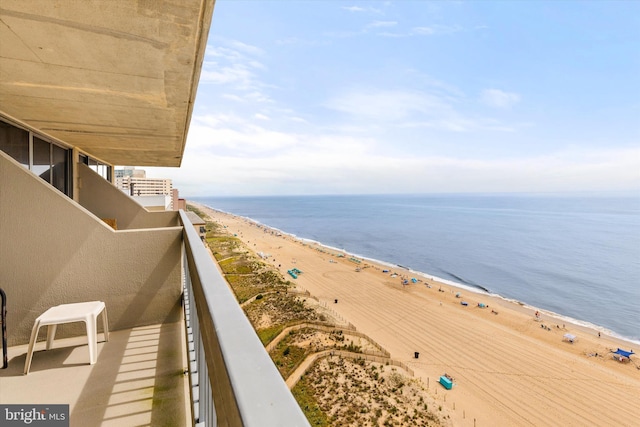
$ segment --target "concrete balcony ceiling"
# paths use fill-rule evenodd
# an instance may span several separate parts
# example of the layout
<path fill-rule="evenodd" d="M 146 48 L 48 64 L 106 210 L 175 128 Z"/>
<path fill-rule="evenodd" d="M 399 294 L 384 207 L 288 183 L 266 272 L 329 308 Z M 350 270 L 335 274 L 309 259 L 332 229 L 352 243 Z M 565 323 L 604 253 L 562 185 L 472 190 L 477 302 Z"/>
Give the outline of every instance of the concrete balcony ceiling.
<path fill-rule="evenodd" d="M 115 1 L 93 0 L 1 0 L 0 5 L 0 108 L 11 116 L 88 153 L 105 162 L 118 165 L 163 166 L 179 166 L 181 162 L 212 16 L 215 0 L 125 0 Z"/>

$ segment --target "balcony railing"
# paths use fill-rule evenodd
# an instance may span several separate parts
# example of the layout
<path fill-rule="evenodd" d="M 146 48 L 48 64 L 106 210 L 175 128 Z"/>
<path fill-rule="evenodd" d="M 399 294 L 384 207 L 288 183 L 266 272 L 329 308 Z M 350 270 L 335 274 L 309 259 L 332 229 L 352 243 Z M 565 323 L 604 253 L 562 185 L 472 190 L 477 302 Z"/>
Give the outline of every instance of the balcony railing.
<path fill-rule="evenodd" d="M 191 393 L 195 426 L 236 426 L 259 427 L 309 426 L 308 422 L 229 288 L 184 211 L 180 211 L 180 218 L 184 228 L 184 258 L 183 262 L 186 324 L 190 366 Z"/>

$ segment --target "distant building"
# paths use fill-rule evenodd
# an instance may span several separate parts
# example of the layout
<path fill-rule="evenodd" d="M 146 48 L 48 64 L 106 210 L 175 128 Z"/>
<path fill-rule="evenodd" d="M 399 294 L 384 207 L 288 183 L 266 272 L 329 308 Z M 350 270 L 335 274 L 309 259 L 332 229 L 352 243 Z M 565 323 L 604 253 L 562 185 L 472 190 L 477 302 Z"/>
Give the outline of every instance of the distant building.
<path fill-rule="evenodd" d="M 147 178 L 144 170 L 129 167 L 122 169 L 115 169 L 116 186 L 124 192 L 132 196 L 167 195 L 172 195 L 172 183 L 171 179 L 159 178 Z"/>
<path fill-rule="evenodd" d="M 171 179 L 157 178 L 146 178 L 146 171 L 129 167 L 115 170 L 115 183 L 118 188 L 127 194 L 133 197 L 136 201 L 149 210 L 173 210 L 173 200 L 172 183 Z"/>
<path fill-rule="evenodd" d="M 174 188 L 172 190 L 172 202 L 173 210 L 177 211 L 181 209 L 186 211 L 186 201 L 184 198 L 180 198 L 178 189 Z"/>
<path fill-rule="evenodd" d="M 122 169 L 117 169 L 113 172 L 115 172 L 115 177 L 116 179 L 120 178 L 129 177 L 142 178 L 146 177 L 146 172 L 143 170 L 139 169 L 135 169 L 135 167 L 131 167 L 127 166 Z"/>

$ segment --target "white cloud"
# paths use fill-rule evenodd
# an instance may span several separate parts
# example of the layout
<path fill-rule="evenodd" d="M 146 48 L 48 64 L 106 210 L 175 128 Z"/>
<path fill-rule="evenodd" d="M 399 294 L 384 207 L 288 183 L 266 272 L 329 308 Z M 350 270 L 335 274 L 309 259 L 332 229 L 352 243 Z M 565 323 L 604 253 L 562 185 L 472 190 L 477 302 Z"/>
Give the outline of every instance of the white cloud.
<path fill-rule="evenodd" d="M 237 95 L 233 94 L 222 94 L 221 97 L 227 99 L 237 102 L 245 102 L 245 99 Z"/>
<path fill-rule="evenodd" d="M 246 150 L 189 152 L 185 156 L 180 176 L 174 176 L 174 184 L 186 196 L 205 195 L 341 194 L 368 193 L 425 193 L 478 191 L 483 192 L 565 191 L 602 190 L 627 190 L 640 188 L 640 178 L 637 172 L 637 162 L 629 159 L 639 155 L 638 151 L 593 152 L 593 156 L 576 153 L 555 153 L 535 158 L 515 158 L 490 160 L 468 159 L 443 156 L 425 156 L 397 157 L 373 151 L 374 142 L 363 139 L 340 137 L 332 135 L 300 135 L 285 148 L 246 157 Z M 247 133 L 242 141 L 257 136 L 269 136 L 264 134 Z M 198 186 L 189 186 L 196 181 Z"/>
<path fill-rule="evenodd" d="M 424 35 L 431 35 L 436 33 L 435 29 L 431 27 L 416 27 L 412 29 L 413 34 Z"/>
<path fill-rule="evenodd" d="M 229 42 L 229 46 L 230 45 L 234 48 L 245 53 L 253 55 L 262 55 L 265 53 L 264 52 L 261 48 L 241 42 L 237 40 L 232 40 L 230 41 Z"/>
<path fill-rule="evenodd" d="M 428 114 L 440 114 L 445 111 L 450 110 L 449 106 L 436 96 L 419 92 L 380 90 L 371 89 L 347 92 L 331 99 L 325 103 L 326 107 L 357 117 L 369 120 L 384 121 L 386 122 L 404 120 L 417 113 Z"/>
<path fill-rule="evenodd" d="M 201 73 L 201 80 L 203 83 L 224 84 L 234 84 L 243 87 L 249 87 L 251 82 L 253 79 L 253 74 L 244 67 L 239 65 L 230 67 L 222 66 L 218 63 L 214 62 L 210 62 L 204 65 L 204 69 Z"/>
<path fill-rule="evenodd" d="M 261 81 L 261 74 L 267 70 L 266 66 L 255 57 L 265 57 L 265 52 L 260 48 L 234 40 L 222 40 L 221 44 L 225 43 L 225 46 L 216 46 L 208 45 L 205 60 L 201 71 L 200 84 L 207 84 L 224 85 L 226 92 L 235 91 L 240 93 L 227 93 L 223 96 L 228 99 L 239 101 L 248 100 L 256 102 L 270 102 L 270 97 L 263 91 L 267 86 Z"/>
<path fill-rule="evenodd" d="M 380 32 L 378 35 L 389 37 L 408 37 L 425 36 L 448 35 L 469 30 L 457 25 L 445 25 L 433 24 L 435 25 L 412 27 L 409 31 L 403 32 Z M 474 28 L 475 31 L 480 28 Z"/>
<path fill-rule="evenodd" d="M 393 27 L 397 25 L 397 21 L 374 21 L 367 25 L 368 29 L 369 28 L 392 27 Z"/>
<path fill-rule="evenodd" d="M 260 120 L 265 120 L 267 121 L 271 119 L 267 116 L 259 113 L 257 113 L 253 116 L 256 118 Z"/>
<path fill-rule="evenodd" d="M 246 99 L 253 102 L 268 103 L 273 102 L 269 96 L 265 93 L 260 91 L 253 91 L 253 92 L 246 94 Z"/>
<path fill-rule="evenodd" d="M 292 45 L 312 47 L 321 46 L 326 46 L 331 43 L 327 40 L 308 39 L 297 37 L 287 37 L 285 38 L 279 39 L 275 41 L 275 44 L 280 45 Z"/>
<path fill-rule="evenodd" d="M 232 114 L 194 116 L 181 169 L 168 169 L 150 176 L 166 176 L 174 179 L 174 184 L 185 196 L 208 195 L 337 194 L 402 192 L 407 193 L 456 192 L 592 191 L 640 189 L 640 174 L 638 170 L 640 148 L 587 150 L 577 147 L 535 156 L 516 156 L 487 159 L 399 150 L 402 154 L 394 154 L 388 148 L 402 141 L 387 141 L 364 134 L 313 131 L 294 133 L 274 129 Z M 272 122 L 259 121 L 274 126 Z M 459 124 L 449 123 L 453 128 Z"/>
<path fill-rule="evenodd" d="M 427 128 L 455 132 L 467 132 L 477 130 L 506 132 L 515 130 L 513 125 L 504 124 L 496 119 L 476 116 L 469 113 L 464 113 L 457 108 L 463 103 L 464 97 L 459 95 L 457 89 L 434 84 L 428 92 L 397 90 L 384 90 L 374 89 L 347 91 L 328 100 L 323 106 L 350 116 L 344 120 L 352 123 L 367 123 L 369 128 L 379 126 L 390 128 L 394 127 L 403 128 Z"/>
<path fill-rule="evenodd" d="M 309 122 L 305 119 L 300 117 L 294 116 L 290 116 L 286 118 L 289 120 L 295 122 L 307 124 Z"/>
<path fill-rule="evenodd" d="M 346 10 L 353 13 L 364 13 L 383 14 L 383 11 L 379 9 L 369 7 L 365 8 L 357 6 L 344 6 L 340 9 Z M 384 6 L 389 6 L 389 4 L 385 3 Z"/>
<path fill-rule="evenodd" d="M 457 25 L 439 25 L 435 24 L 437 25 L 414 27 L 411 31 L 411 35 L 432 35 L 451 34 L 463 31 L 463 28 Z"/>
<path fill-rule="evenodd" d="M 248 154 L 257 154 L 291 147 L 297 140 L 297 136 L 292 133 L 287 133 L 273 130 L 264 127 L 253 120 L 246 120 L 239 116 L 231 114 L 211 114 L 204 116 L 197 116 L 193 118 L 189 133 L 187 147 L 193 146 L 195 151 L 200 155 L 206 152 L 215 152 L 226 153 L 227 151 L 236 152 L 243 158 Z M 262 117 L 256 117 L 261 122 L 266 121 Z"/>
<path fill-rule="evenodd" d="M 520 95 L 516 93 L 511 93 L 496 89 L 487 89 L 482 91 L 481 97 L 481 101 L 485 104 L 491 107 L 500 108 L 509 108 L 511 107 L 520 101 Z"/>
<path fill-rule="evenodd" d="M 377 32 L 376 34 L 377 36 L 394 38 L 407 37 L 408 35 L 409 34 L 396 33 L 387 31 L 383 31 L 381 32 Z"/>

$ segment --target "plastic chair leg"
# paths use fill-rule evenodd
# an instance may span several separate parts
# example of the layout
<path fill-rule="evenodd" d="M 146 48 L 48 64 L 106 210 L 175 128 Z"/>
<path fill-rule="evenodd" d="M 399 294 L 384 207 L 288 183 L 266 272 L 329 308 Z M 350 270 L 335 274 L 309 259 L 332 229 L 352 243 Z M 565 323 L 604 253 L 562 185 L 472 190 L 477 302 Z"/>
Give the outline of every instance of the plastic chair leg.
<path fill-rule="evenodd" d="M 88 344 L 90 365 L 96 364 L 97 354 L 97 324 L 95 316 L 87 316 L 85 321 L 86 325 Z"/>
<path fill-rule="evenodd" d="M 102 312 L 103 326 L 105 341 L 106 342 L 110 341 L 109 340 L 109 332 L 108 319 L 106 306 L 105 306 Z"/>
<path fill-rule="evenodd" d="M 32 359 L 34 346 L 37 339 L 38 334 L 40 326 L 39 321 L 36 320 L 33 327 L 30 339 L 24 367 L 24 375 L 27 375 L 29 372 Z"/>
<path fill-rule="evenodd" d="M 57 329 L 57 324 L 50 324 L 52 325 L 48 325 L 47 334 L 46 350 L 50 350 L 52 348 L 55 336 Z"/>

